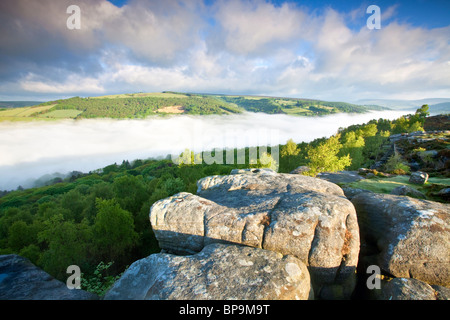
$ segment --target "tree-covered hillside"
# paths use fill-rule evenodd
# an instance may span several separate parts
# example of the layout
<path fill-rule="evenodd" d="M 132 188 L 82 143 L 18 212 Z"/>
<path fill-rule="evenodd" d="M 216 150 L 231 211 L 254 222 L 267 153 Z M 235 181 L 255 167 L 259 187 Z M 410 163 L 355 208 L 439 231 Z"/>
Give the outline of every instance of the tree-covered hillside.
<path fill-rule="evenodd" d="M 167 94 L 162 93 L 151 95 L 122 95 L 118 97 L 113 97 L 83 98 L 77 97 L 47 102 L 40 106 L 53 105 L 53 107 L 44 111 L 39 112 L 35 114 L 44 117 L 57 110 L 72 110 L 81 111 L 77 114 L 76 119 L 89 118 L 144 118 L 151 115 L 172 113 L 166 107 L 180 107 L 183 113 L 196 115 L 215 114 L 240 113 L 239 109 L 235 108 L 224 102 L 211 96 L 175 94 Z"/>
<path fill-rule="evenodd" d="M 348 113 L 363 113 L 368 111 L 369 107 L 342 102 L 330 102 L 326 101 L 305 99 L 287 98 L 265 97 L 239 96 L 217 96 L 225 101 L 238 106 L 250 112 L 262 112 L 271 114 L 280 113 L 295 115 L 310 116 L 323 115 L 343 112 Z"/>
<path fill-rule="evenodd" d="M 249 96 L 234 96 L 207 94 L 167 92 L 160 93 L 145 93 L 123 94 L 95 97 L 76 97 L 45 102 L 35 106 L 30 106 L 9 110 L 0 108 L 0 121 L 21 121 L 67 119 L 105 118 L 124 119 L 136 118 L 141 119 L 149 116 L 175 114 L 207 115 L 214 114 L 220 115 L 246 112 L 261 112 L 271 114 L 276 113 L 303 116 L 318 116 L 343 112 L 350 113 L 362 113 L 374 108 L 342 102 L 331 102 L 315 100 L 287 98 Z"/>

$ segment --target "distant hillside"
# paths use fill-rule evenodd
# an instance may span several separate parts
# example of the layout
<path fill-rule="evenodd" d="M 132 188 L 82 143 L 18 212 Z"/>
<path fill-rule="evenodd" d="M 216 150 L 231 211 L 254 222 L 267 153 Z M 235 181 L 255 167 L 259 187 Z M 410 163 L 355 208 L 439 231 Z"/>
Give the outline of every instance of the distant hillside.
<path fill-rule="evenodd" d="M 450 113 L 450 102 L 445 102 L 436 104 L 432 105 L 429 105 L 429 109 L 430 113 Z"/>
<path fill-rule="evenodd" d="M 0 108 L 16 108 L 28 106 L 32 106 L 37 105 L 42 103 L 42 101 L 0 101 Z"/>
<path fill-rule="evenodd" d="M 156 115 L 181 114 L 203 115 L 216 114 L 220 115 L 247 112 L 259 112 L 271 114 L 285 114 L 303 116 L 313 116 L 340 113 L 362 113 L 372 110 L 381 110 L 386 108 L 375 106 L 365 106 L 342 102 L 331 102 L 318 100 L 291 98 L 210 94 L 182 93 L 165 91 L 160 93 L 144 93 L 122 94 L 93 97 L 76 97 L 45 102 L 35 106 L 11 109 L 0 109 L 0 120 L 19 121 L 40 119 L 41 120 L 64 119 L 107 118 L 125 119 L 130 118 L 143 118 Z"/>
<path fill-rule="evenodd" d="M 218 97 L 227 102 L 242 108 L 250 112 L 260 112 L 272 114 L 280 113 L 294 115 L 309 116 L 322 115 L 345 112 L 348 113 L 363 113 L 373 109 L 372 108 L 343 102 L 332 102 L 317 100 L 292 98 L 272 97 L 244 96 L 236 96 L 218 95 Z"/>
<path fill-rule="evenodd" d="M 51 108 L 41 113 L 42 116 L 51 116 L 52 112 L 64 110 L 65 111 L 73 110 L 81 112 L 75 117 L 79 119 L 84 118 L 144 118 L 151 115 L 162 114 L 181 113 L 201 115 L 212 114 L 221 114 L 238 113 L 242 111 L 230 105 L 219 99 L 209 96 L 168 92 L 161 93 L 147 93 L 127 94 L 108 96 L 82 98 L 78 97 L 48 102 L 40 105 L 55 105 Z"/>
<path fill-rule="evenodd" d="M 428 99 L 412 100 L 399 100 L 377 99 L 367 99 L 359 100 L 355 102 L 363 105 L 376 105 L 390 108 L 396 110 L 415 110 L 421 106 L 425 104 L 429 105 L 429 109 L 431 113 L 446 112 L 450 112 L 450 98 L 426 98 Z"/>

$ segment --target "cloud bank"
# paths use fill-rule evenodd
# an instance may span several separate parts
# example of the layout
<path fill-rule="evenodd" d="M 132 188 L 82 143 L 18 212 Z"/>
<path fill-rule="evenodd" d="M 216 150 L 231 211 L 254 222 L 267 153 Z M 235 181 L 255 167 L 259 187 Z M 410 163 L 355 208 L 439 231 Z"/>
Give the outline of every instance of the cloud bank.
<path fill-rule="evenodd" d="M 68 30 L 66 8 L 75 2 L 71 0 L 55 1 L 51 0 L 29 1 L 0 1 L 0 98 L 28 97 L 36 99 L 40 97 L 83 96 L 142 91 L 149 92 L 166 90 L 200 92 L 261 94 L 352 101 L 367 98 L 414 99 L 449 96 L 450 78 L 450 25 L 432 28 L 403 22 L 399 17 L 407 4 L 382 6 L 382 29 L 370 31 L 366 26 L 366 7 L 360 4 L 345 11 L 331 7 L 315 8 L 293 2 L 272 3 L 261 0 L 174 1 L 130 0 L 120 8 L 105 0 L 76 0 L 81 12 L 81 30 Z"/>

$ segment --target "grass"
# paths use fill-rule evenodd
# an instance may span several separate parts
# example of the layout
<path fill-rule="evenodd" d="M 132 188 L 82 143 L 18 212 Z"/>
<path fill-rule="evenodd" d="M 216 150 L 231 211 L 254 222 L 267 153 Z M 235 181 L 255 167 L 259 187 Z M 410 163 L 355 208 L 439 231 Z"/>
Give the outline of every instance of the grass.
<path fill-rule="evenodd" d="M 400 175 L 388 178 L 381 178 L 377 177 L 368 179 L 365 179 L 347 184 L 345 185 L 350 187 L 368 190 L 377 193 L 385 193 L 389 194 L 393 189 L 399 186 L 406 185 L 413 188 L 426 194 L 429 188 L 434 185 L 442 185 L 442 187 L 450 186 L 450 178 L 446 178 L 430 177 L 427 183 L 422 186 L 410 183 L 409 182 L 409 176 Z"/>
<path fill-rule="evenodd" d="M 67 118 L 74 118 L 76 117 L 83 112 L 83 111 L 71 109 L 66 109 L 68 110 L 55 110 L 38 116 L 44 118 L 62 119 Z"/>
<path fill-rule="evenodd" d="M 306 113 L 310 113 L 311 111 L 302 107 L 284 108 L 283 106 L 282 109 L 285 113 L 293 115 L 303 114 Z"/>
<path fill-rule="evenodd" d="M 129 93 L 125 94 L 109 95 L 104 96 L 90 97 L 93 99 L 99 99 L 108 98 L 112 99 L 119 98 L 130 98 L 145 97 L 149 97 L 170 98 L 178 98 L 189 97 L 186 95 L 181 93 L 165 92 L 156 92 L 152 93 Z"/>
<path fill-rule="evenodd" d="M 39 121 L 39 116 L 34 114 L 40 112 L 45 111 L 53 107 L 55 105 L 49 105 L 47 106 L 41 106 L 27 107 L 15 108 L 2 111 L 1 110 L 0 117 L 0 121 L 29 121 L 38 119 Z"/>

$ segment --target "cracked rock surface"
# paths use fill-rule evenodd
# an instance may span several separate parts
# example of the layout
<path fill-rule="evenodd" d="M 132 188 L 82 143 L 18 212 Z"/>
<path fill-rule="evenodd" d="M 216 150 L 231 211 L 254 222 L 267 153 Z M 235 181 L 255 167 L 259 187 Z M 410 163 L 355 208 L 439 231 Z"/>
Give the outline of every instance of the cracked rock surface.
<path fill-rule="evenodd" d="M 203 248 L 202 252 L 192 255 L 180 256 L 164 253 L 154 254 L 133 263 L 108 292 L 104 298 L 108 300 L 121 299 L 144 300 L 223 300 L 227 299 L 248 300 L 275 300 L 286 299 L 306 300 L 313 295 L 307 267 L 298 259 L 292 256 L 279 254 L 271 251 L 245 246 L 217 244 L 212 244 Z"/>
<path fill-rule="evenodd" d="M 320 296 L 320 292 L 338 292 L 338 298 L 349 297 L 355 285 L 355 271 L 358 260 L 359 248 L 359 229 L 354 206 L 344 195 L 342 189 L 333 183 L 315 178 L 293 174 L 277 174 L 271 170 L 234 170 L 231 175 L 206 177 L 198 181 L 198 194 L 180 193 L 155 203 L 150 210 L 150 221 L 161 248 L 171 253 L 180 254 L 192 254 L 200 251 L 206 246 L 213 243 L 238 244 L 264 249 L 296 257 L 308 266 L 316 295 Z"/>
<path fill-rule="evenodd" d="M 395 277 L 404 278 L 412 278 L 420 280 L 432 285 L 450 286 L 450 205 L 431 201 L 416 199 L 404 196 L 369 193 L 361 193 L 351 199 L 356 207 L 361 228 L 361 234 L 369 246 L 373 247 L 372 252 L 377 264 L 387 273 Z"/>

